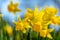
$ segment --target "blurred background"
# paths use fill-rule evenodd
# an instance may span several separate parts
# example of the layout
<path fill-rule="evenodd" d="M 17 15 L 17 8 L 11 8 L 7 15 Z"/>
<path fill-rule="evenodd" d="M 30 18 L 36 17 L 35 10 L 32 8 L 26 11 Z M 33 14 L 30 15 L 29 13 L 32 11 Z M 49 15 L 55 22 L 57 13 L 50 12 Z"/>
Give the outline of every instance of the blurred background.
<path fill-rule="evenodd" d="M 35 5 L 37 5 L 40 11 L 40 8 L 42 8 L 46 6 L 51 7 L 49 6 L 54 6 L 56 8 L 60 9 L 60 1 L 60 0 L 13 0 L 14 3 L 19 2 L 19 6 L 18 6 L 22 11 L 23 12 L 18 12 L 17 11 L 16 16 L 12 13 L 9 13 L 7 9 L 7 7 L 10 2 L 10 0 L 0 0 L 0 4 L 1 12 L 3 15 L 3 19 L 7 21 L 9 24 L 13 26 L 13 25 L 12 21 L 17 19 L 18 15 L 20 15 L 23 19 L 24 15 L 25 11 L 26 13 L 26 8 L 31 8 L 33 10 Z M 57 27 L 53 27 L 57 30 L 59 30 L 59 26 L 58 28 L 57 25 L 52 25 L 49 27 L 55 26 Z M 60 10 L 59 11 L 57 15 L 58 17 L 60 14 Z"/>

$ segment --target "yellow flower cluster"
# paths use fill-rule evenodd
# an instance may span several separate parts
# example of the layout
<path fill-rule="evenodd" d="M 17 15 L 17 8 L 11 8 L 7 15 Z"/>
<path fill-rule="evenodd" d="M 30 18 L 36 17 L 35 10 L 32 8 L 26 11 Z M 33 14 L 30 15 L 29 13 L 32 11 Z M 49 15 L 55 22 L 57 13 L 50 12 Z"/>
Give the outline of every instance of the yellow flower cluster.
<path fill-rule="evenodd" d="M 27 29 L 32 28 L 33 31 L 38 32 L 39 32 L 41 37 L 47 37 L 51 39 L 52 39 L 52 37 L 50 33 L 54 30 L 54 28 L 50 29 L 48 27 L 49 24 L 56 24 L 60 25 L 60 21 L 58 20 L 60 20 L 60 16 L 56 16 L 56 15 L 58 11 L 59 10 L 53 7 L 45 7 L 47 8 L 40 10 L 42 11 L 38 11 L 38 7 L 36 5 L 34 10 L 32 10 L 29 8 L 27 8 L 27 12 L 25 13 L 24 18 L 22 21 L 19 15 L 18 20 L 18 22 L 13 21 L 15 22 L 14 23 L 16 26 L 16 30 L 19 30 L 23 32 L 24 33 L 26 33 Z"/>
<path fill-rule="evenodd" d="M 26 33 L 31 27 L 32 31 L 34 31 L 40 33 L 40 36 L 45 38 L 46 37 L 51 38 L 49 39 L 53 39 L 50 33 L 54 30 L 54 28 L 50 29 L 49 30 L 48 25 L 52 24 L 59 25 L 60 25 L 60 16 L 56 16 L 57 12 L 58 14 L 58 9 L 55 8 L 51 6 L 52 7 L 47 7 L 43 9 L 42 9 L 39 11 L 37 6 L 35 6 L 34 10 L 33 10 L 29 8 L 27 8 L 27 10 L 25 14 L 23 19 L 22 20 L 20 16 L 18 16 L 18 20 L 17 21 L 13 21 L 14 25 L 15 24 L 17 32 L 18 31 L 23 31 L 21 32 Z M 13 12 L 15 15 L 16 12 L 20 12 L 21 11 L 18 7 L 17 9 L 18 3 L 14 4 L 13 4 L 12 0 L 8 6 L 8 10 L 9 12 Z M 7 24 L 4 29 L 9 35 L 12 35 L 13 31 L 13 30 L 10 25 Z M 2 16 L 1 13 L 0 16 Z"/>

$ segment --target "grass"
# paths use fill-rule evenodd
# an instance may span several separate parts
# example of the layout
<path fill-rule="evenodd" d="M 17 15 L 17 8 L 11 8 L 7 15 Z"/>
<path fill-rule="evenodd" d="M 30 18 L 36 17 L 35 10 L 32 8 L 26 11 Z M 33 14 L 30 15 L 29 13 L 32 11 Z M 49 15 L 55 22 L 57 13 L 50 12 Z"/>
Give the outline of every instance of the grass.
<path fill-rule="evenodd" d="M 12 40 L 60 40 L 60 30 L 58 32 L 54 31 L 51 34 L 53 38 L 53 39 L 43 38 L 39 36 L 39 34 L 35 32 L 31 32 L 28 35 L 27 34 L 23 34 L 23 33 L 22 34 L 18 32 L 14 32 L 14 35 L 10 37 L 10 36 L 7 35 L 6 33 L 2 32 L 2 30 L 0 29 L 0 40 L 10 40 L 12 38 Z M 1 34 L 1 31 L 3 34 Z M 2 38 L 2 36 L 4 37 Z M 1 36 L 1 35 L 3 35 Z"/>

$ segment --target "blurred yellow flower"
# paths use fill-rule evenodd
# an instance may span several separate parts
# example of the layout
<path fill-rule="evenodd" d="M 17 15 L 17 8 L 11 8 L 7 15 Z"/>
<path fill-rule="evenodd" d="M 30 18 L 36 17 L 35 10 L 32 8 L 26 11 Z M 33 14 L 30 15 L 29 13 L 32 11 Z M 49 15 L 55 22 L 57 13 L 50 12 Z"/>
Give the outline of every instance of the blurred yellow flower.
<path fill-rule="evenodd" d="M 23 20 L 24 27 L 27 29 L 31 28 L 30 24 L 28 24 L 30 23 L 26 21 L 28 20 Z"/>
<path fill-rule="evenodd" d="M 41 33 L 40 34 L 40 36 L 45 38 L 46 37 L 50 38 L 51 40 L 52 38 L 52 37 L 50 33 L 55 29 L 51 28 L 53 29 L 48 29 L 48 26 L 47 25 L 45 26 L 46 25 L 42 26 L 41 23 L 38 22 L 34 24 L 32 28 L 33 31 Z"/>
<path fill-rule="evenodd" d="M 8 35 L 11 36 L 13 33 L 13 28 L 9 25 L 7 24 L 4 28 Z"/>
<path fill-rule="evenodd" d="M 18 21 L 17 22 L 15 21 L 12 22 L 16 25 L 16 30 L 23 30 L 24 29 L 23 24 L 21 20 L 20 16 L 18 16 Z"/>
<path fill-rule="evenodd" d="M 36 19 L 37 20 L 36 18 L 38 18 L 38 12 L 39 14 L 38 9 L 38 7 L 36 5 L 34 11 L 30 10 L 32 9 L 27 8 L 27 11 L 25 15 L 24 16 L 25 18 L 29 17 L 28 18 L 32 20 L 32 19 Z"/>
<path fill-rule="evenodd" d="M 51 23 L 56 25 L 60 25 L 60 16 L 54 16 L 51 21 Z"/>
<path fill-rule="evenodd" d="M 53 16 L 54 17 L 56 15 L 58 10 L 57 9 L 53 7 L 48 7 L 50 8 L 46 7 L 44 11 L 44 15 L 42 17 L 42 21 L 46 23 L 45 24 L 50 22 Z"/>
<path fill-rule="evenodd" d="M 55 29 L 51 28 L 53 29 L 48 29 L 46 26 L 44 29 L 43 27 L 41 31 L 40 32 L 40 36 L 43 37 L 47 37 L 51 39 L 52 39 L 52 37 L 50 33 Z"/>
<path fill-rule="evenodd" d="M 21 11 L 18 7 L 17 9 L 18 3 L 14 4 L 13 4 L 12 0 L 8 6 L 8 11 L 10 12 L 14 12 L 12 13 L 16 14 L 16 12 L 20 12 Z"/>
<path fill-rule="evenodd" d="M 18 22 L 13 21 L 15 22 L 14 23 L 16 26 L 16 30 L 19 30 L 23 32 L 23 33 L 27 33 L 26 32 L 30 27 L 30 26 L 26 19 L 21 20 L 20 16 L 18 16 Z"/>
<path fill-rule="evenodd" d="M 40 32 L 42 29 L 42 27 L 40 23 L 38 22 L 34 24 L 33 23 L 32 30 L 36 32 Z"/>
<path fill-rule="evenodd" d="M 2 17 L 2 14 L 0 14 L 0 17 Z"/>
<path fill-rule="evenodd" d="M 27 8 L 27 10 L 24 16 L 24 18 L 32 19 L 33 17 L 32 18 L 33 14 L 32 16 L 33 12 L 30 8 Z"/>

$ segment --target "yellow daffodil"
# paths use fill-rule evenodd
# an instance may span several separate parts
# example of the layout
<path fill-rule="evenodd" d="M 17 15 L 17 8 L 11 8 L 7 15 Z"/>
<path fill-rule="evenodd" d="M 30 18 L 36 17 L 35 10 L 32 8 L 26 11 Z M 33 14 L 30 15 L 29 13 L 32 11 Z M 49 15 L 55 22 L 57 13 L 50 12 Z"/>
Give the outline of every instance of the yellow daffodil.
<path fill-rule="evenodd" d="M 24 29 L 23 24 L 21 20 L 20 16 L 18 16 L 18 21 L 16 22 L 17 21 L 13 21 L 16 26 L 16 30 L 23 30 Z"/>
<path fill-rule="evenodd" d="M 48 27 L 49 24 L 51 24 L 52 17 L 54 17 L 57 13 L 57 9 L 53 8 L 55 7 L 49 7 L 51 8 L 47 8 L 43 11 L 43 15 L 40 17 L 42 18 L 41 21 L 42 19 L 41 23 L 42 29 L 45 29 L 40 31 L 40 36 L 45 37 L 47 36 L 48 38 L 52 39 L 51 35 L 50 34 L 51 31 L 52 33 L 53 29 L 49 30 Z M 53 10 L 52 11 L 52 9 L 53 9 Z"/>
<path fill-rule="evenodd" d="M 32 16 L 33 12 L 30 8 L 27 8 L 27 10 L 24 16 L 24 18 L 32 19 L 32 18 L 33 14 Z"/>
<path fill-rule="evenodd" d="M 16 14 L 16 12 L 20 12 L 21 11 L 18 7 L 17 9 L 18 3 L 14 4 L 13 4 L 12 0 L 11 2 L 8 6 L 8 11 L 10 12 L 14 12 L 12 13 Z"/>
<path fill-rule="evenodd" d="M 60 16 L 56 16 L 52 18 L 51 23 L 56 25 L 60 25 Z"/>
<path fill-rule="evenodd" d="M 33 12 L 32 10 L 28 8 L 26 13 L 24 17 L 27 18 L 27 17 L 31 20 L 36 20 L 34 19 L 39 20 L 37 18 L 41 17 L 37 15 L 39 15 L 38 12 L 39 14 L 38 9 L 38 7 L 36 5 Z"/>
<path fill-rule="evenodd" d="M 32 10 L 28 8 L 26 13 L 24 17 L 25 19 L 26 17 L 28 21 L 33 25 L 37 22 L 41 22 L 42 16 L 44 13 L 44 11 L 39 12 L 38 9 L 38 7 L 36 5 L 33 11 Z"/>
<path fill-rule="evenodd" d="M 30 26 L 26 19 L 21 20 L 20 16 L 18 16 L 18 22 L 13 21 L 15 22 L 14 23 L 16 26 L 16 30 L 19 30 L 23 32 L 24 33 L 26 33 L 27 29 L 31 28 L 30 27 Z"/>
<path fill-rule="evenodd" d="M 33 31 L 38 32 L 40 32 L 42 29 L 42 27 L 40 23 L 38 22 L 34 24 L 33 25 L 32 27 Z"/>
<path fill-rule="evenodd" d="M 46 14 L 51 14 L 49 15 L 54 16 L 58 13 L 58 9 L 52 6 L 48 8 L 47 6 L 45 9 Z"/>
<path fill-rule="evenodd" d="M 24 27 L 27 29 L 31 28 L 30 27 L 29 23 L 24 21 L 23 24 L 24 22 Z"/>
<path fill-rule="evenodd" d="M 11 36 L 13 34 L 13 30 L 11 26 L 7 24 L 4 28 L 8 35 Z"/>
<path fill-rule="evenodd" d="M 54 17 L 57 13 L 58 10 L 53 7 L 49 7 L 51 8 L 45 8 L 45 10 L 44 14 L 42 18 L 43 22 L 45 22 L 45 24 L 51 21 L 52 17 Z"/>
<path fill-rule="evenodd" d="M 32 14 L 33 15 L 32 18 L 34 19 L 31 20 L 33 24 L 40 21 L 40 14 L 38 10 L 38 7 L 36 5 Z"/>
<path fill-rule="evenodd" d="M 46 37 L 50 38 L 51 40 L 52 38 L 52 37 L 50 33 L 55 29 L 48 29 L 48 26 L 46 25 L 42 26 L 40 22 L 38 22 L 34 24 L 32 28 L 33 30 L 33 31 L 41 33 L 40 34 L 40 36 L 45 38 Z M 44 26 L 45 26 L 45 27 L 44 28 Z"/>
<path fill-rule="evenodd" d="M 2 14 L 0 14 L 0 17 L 2 17 Z"/>
<path fill-rule="evenodd" d="M 52 37 L 50 33 L 55 29 L 51 28 L 53 29 L 48 29 L 47 27 L 43 29 L 42 27 L 42 30 L 40 32 L 40 36 L 43 37 L 47 37 L 51 39 L 52 39 Z"/>

